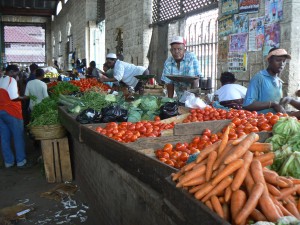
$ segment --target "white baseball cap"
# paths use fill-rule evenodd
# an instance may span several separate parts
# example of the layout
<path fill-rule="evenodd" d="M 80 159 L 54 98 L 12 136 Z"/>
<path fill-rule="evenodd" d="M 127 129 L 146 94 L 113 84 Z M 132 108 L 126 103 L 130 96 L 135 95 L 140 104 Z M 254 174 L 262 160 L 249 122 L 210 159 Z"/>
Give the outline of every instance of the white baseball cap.
<path fill-rule="evenodd" d="M 170 44 L 171 45 L 175 43 L 182 44 L 184 44 L 185 46 L 186 42 L 186 41 L 183 37 L 179 36 L 174 36 L 171 41 Z"/>
<path fill-rule="evenodd" d="M 106 58 L 117 59 L 117 57 L 115 53 L 108 53 L 106 56 Z"/>

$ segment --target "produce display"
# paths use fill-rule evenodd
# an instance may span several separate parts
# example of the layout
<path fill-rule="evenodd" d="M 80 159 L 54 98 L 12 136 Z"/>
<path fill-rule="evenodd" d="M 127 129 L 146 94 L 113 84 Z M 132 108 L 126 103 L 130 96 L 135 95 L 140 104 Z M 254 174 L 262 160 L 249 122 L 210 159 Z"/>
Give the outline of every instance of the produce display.
<path fill-rule="evenodd" d="M 108 137 L 120 142 L 128 143 L 129 142 L 133 142 L 142 137 L 157 137 L 161 135 L 161 130 L 171 129 L 174 127 L 174 123 L 167 124 L 159 122 L 159 117 L 155 117 L 156 121 L 140 121 L 135 123 L 127 122 L 122 122 L 118 124 L 114 122 L 107 123 L 105 127 L 103 128 L 100 126 L 96 127 L 96 132 L 97 132 Z"/>
<path fill-rule="evenodd" d="M 52 78 L 56 78 L 60 75 L 59 74 L 51 72 L 48 72 L 44 74 L 45 77 Z"/>
<path fill-rule="evenodd" d="M 261 143 L 257 142 L 259 138 L 258 134 L 252 132 L 235 140 L 229 140 L 228 134 L 230 126 L 227 126 L 223 139 L 212 144 L 203 149 L 194 161 L 182 167 L 179 172 L 172 174 L 172 180 L 176 182 L 176 187 L 185 189 L 197 199 L 207 205 L 210 209 L 214 211 L 221 217 L 233 224 L 251 224 L 257 221 L 262 221 L 277 222 L 282 216 L 292 216 L 300 219 L 299 209 L 300 210 L 299 196 L 300 192 L 300 180 L 281 176 L 266 167 L 272 165 L 275 154 L 271 151 L 273 146 L 269 143 Z"/>
<path fill-rule="evenodd" d="M 107 92 L 107 91 L 112 88 L 108 85 L 98 81 L 96 78 L 89 78 L 91 79 L 86 79 L 74 80 L 68 81 L 75 86 L 79 87 L 79 88 L 81 92 L 85 92 L 87 90 L 91 88 L 96 87 L 102 90 L 103 91 Z"/>

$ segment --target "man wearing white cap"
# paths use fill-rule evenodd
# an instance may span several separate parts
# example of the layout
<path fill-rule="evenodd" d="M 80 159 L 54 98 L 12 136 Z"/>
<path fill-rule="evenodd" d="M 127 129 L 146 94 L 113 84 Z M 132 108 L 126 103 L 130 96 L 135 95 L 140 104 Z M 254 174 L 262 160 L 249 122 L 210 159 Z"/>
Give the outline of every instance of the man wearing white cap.
<path fill-rule="evenodd" d="M 284 68 L 286 64 L 286 60 L 292 57 L 287 53 L 285 49 L 272 48 L 266 58 L 269 64 L 266 70 L 262 70 L 257 73 L 250 81 L 244 101 L 243 107 L 247 110 L 253 111 L 257 111 L 260 113 L 274 112 L 272 113 L 280 112 L 285 113 L 283 106 L 279 104 L 282 97 L 282 85 L 283 81 L 279 77 Z"/>
<path fill-rule="evenodd" d="M 108 53 L 106 57 L 106 62 L 109 68 L 113 68 L 113 78 L 108 78 L 107 76 L 103 75 L 99 79 L 103 82 L 111 82 L 120 81 L 124 82 L 127 86 L 135 88 L 135 92 L 139 91 L 142 87 L 142 83 L 134 76 L 139 75 L 149 75 L 149 71 L 147 68 L 140 66 L 136 66 L 132 64 L 126 62 L 120 61 L 114 53 Z"/>
<path fill-rule="evenodd" d="M 190 87 L 190 83 L 180 82 L 173 82 L 165 76 L 172 75 L 194 76 L 198 77 L 202 76 L 199 66 L 199 62 L 195 54 L 186 50 L 185 47 L 186 43 L 184 38 L 180 36 L 175 36 L 170 43 L 171 47 L 170 51 L 171 55 L 165 62 L 163 71 L 161 79 L 167 85 L 168 97 L 172 98 L 174 95 L 174 89 L 178 97 L 180 98 L 184 91 L 189 87 Z M 198 87 L 199 83 L 198 79 L 193 82 L 192 88 Z"/>

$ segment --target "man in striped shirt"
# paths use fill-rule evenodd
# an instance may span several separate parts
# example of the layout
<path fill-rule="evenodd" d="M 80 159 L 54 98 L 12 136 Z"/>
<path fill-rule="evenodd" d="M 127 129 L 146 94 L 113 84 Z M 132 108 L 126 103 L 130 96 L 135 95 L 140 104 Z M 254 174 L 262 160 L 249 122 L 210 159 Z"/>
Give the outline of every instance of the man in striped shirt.
<path fill-rule="evenodd" d="M 187 82 L 176 82 L 172 81 L 165 76 L 175 75 L 188 76 L 194 76 L 198 77 L 202 76 L 199 66 L 199 62 L 195 54 L 186 50 L 185 47 L 186 43 L 183 37 L 179 36 L 174 36 L 170 44 L 171 46 L 170 51 L 171 55 L 165 62 L 161 80 L 165 83 L 167 87 L 168 97 L 173 98 L 174 94 L 175 90 L 179 100 L 185 90 L 189 87 L 191 87 L 191 84 Z M 195 88 L 199 86 L 199 79 L 197 79 L 192 83 L 192 88 Z"/>

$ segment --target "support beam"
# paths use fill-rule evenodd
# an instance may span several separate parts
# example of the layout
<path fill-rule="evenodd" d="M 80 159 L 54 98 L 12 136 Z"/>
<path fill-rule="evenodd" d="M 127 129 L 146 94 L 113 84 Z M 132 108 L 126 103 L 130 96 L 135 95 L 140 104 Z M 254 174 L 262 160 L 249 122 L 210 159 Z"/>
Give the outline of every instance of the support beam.
<path fill-rule="evenodd" d="M 3 15 L 11 15 L 28 16 L 41 16 L 50 17 L 51 15 L 55 15 L 55 10 L 45 9 L 34 9 L 16 8 L 12 8 L 4 7 L 6 8 L 0 7 L 0 13 Z"/>

